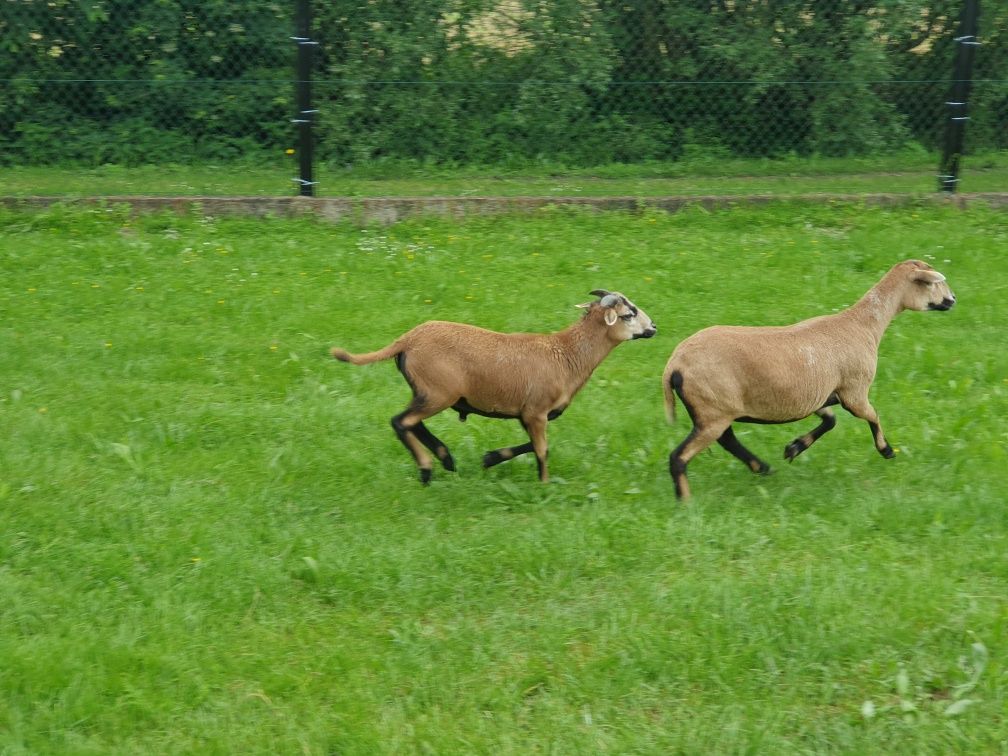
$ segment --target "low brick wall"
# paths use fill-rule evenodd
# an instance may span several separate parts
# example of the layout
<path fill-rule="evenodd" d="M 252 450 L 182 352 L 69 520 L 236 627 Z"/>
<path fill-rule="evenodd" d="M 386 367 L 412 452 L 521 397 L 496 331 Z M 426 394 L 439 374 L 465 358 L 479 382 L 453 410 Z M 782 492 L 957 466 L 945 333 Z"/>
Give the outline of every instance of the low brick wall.
<path fill-rule="evenodd" d="M 600 211 L 640 212 L 648 208 L 675 212 L 692 205 L 715 209 L 743 206 L 795 203 L 849 203 L 888 207 L 915 205 L 948 205 L 958 207 L 982 205 L 1008 210 L 1008 193 L 972 193 L 954 194 L 934 193 L 924 195 L 902 194 L 830 194 L 721 196 L 503 197 L 431 197 L 319 198 L 295 196 L 277 197 L 200 197 L 114 196 L 79 198 L 51 197 L 0 197 L 0 205 L 27 210 L 44 208 L 57 204 L 80 205 L 110 205 L 127 204 L 136 212 L 196 212 L 211 216 L 289 217 L 310 215 L 334 222 L 348 221 L 362 224 L 391 223 L 407 218 L 426 215 L 463 218 L 468 216 L 534 212 L 547 207 L 571 206 Z"/>

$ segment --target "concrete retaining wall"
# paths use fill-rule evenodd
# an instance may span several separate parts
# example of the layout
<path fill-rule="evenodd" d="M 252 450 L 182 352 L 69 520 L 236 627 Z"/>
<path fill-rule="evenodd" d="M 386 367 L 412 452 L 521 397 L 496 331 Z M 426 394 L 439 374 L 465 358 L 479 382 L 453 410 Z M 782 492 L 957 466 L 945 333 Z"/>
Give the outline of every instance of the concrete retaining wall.
<path fill-rule="evenodd" d="M 56 204 L 79 205 L 109 205 L 128 204 L 136 212 L 172 211 L 177 212 L 196 212 L 211 216 L 289 217 L 294 216 L 314 216 L 333 222 L 347 221 L 364 224 L 391 223 L 407 218 L 426 215 L 457 218 L 508 213 L 530 213 L 551 206 L 569 206 L 601 211 L 639 212 L 648 208 L 674 212 L 691 205 L 712 209 L 746 206 L 793 203 L 846 203 L 888 207 L 915 205 L 948 205 L 958 207 L 982 205 L 1008 210 L 1008 193 L 974 193 L 954 194 L 935 193 L 923 195 L 899 194 L 836 195 L 812 194 L 788 196 L 766 195 L 731 196 L 649 197 L 622 196 L 604 197 L 415 197 L 365 198 L 261 197 L 193 197 L 115 196 L 79 198 L 53 197 L 0 197 L 0 206 L 29 210 L 45 208 Z"/>

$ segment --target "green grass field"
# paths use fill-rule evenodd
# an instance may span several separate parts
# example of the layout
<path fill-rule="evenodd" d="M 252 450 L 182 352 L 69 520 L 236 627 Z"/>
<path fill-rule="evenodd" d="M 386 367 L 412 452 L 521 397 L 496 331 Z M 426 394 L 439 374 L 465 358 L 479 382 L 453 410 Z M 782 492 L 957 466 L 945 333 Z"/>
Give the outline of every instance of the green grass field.
<path fill-rule="evenodd" d="M 1004 304 L 1008 299 L 1008 215 L 978 207 L 884 210 L 837 204 L 635 215 L 548 211 L 525 217 L 412 221 L 388 227 L 333 226 L 310 220 L 211 219 L 60 207 L 36 214 L 0 211 L 0 334 L 0 752 L 5 754 L 272 753 L 1004 753 L 1008 734 L 1008 388 Z M 775 465 L 775 475 L 757 478 L 718 447 L 691 462 L 692 503 L 677 504 L 667 469 L 668 452 L 689 429 L 664 423 L 659 376 L 677 340 L 710 323 L 781 324 L 851 305 L 896 261 L 921 257 L 946 274 L 960 302 L 948 313 L 903 313 L 886 334 L 872 397 L 897 458 L 878 456 L 865 423 L 839 412 L 837 428 L 789 466 L 782 459 L 784 444 L 816 423 L 738 427 L 741 441 Z M 555 331 L 572 323 L 591 289 L 622 290 L 659 323 L 658 336 L 618 347 L 550 431 L 552 483 L 540 485 L 530 456 L 482 471 L 481 452 L 525 440 L 518 423 L 444 413 L 428 423 L 451 448 L 460 469 L 423 486 L 387 421 L 407 404 L 409 390 L 391 363 L 356 368 L 329 359 L 328 346 L 375 350 L 422 319 L 453 319 L 501 330 Z"/>
<path fill-rule="evenodd" d="M 679 162 L 604 166 L 580 169 L 546 165 L 532 168 L 442 168 L 395 163 L 347 168 L 322 164 L 316 168 L 317 196 L 567 196 L 795 195 L 808 193 L 859 194 L 887 192 L 924 194 L 936 192 L 939 156 L 919 150 L 888 156 L 865 158 L 730 159 L 698 153 Z M 293 158 L 278 158 L 233 165 L 166 165 L 130 167 L 110 165 L 95 168 L 9 167 L 0 172 L 0 195 L 29 196 L 161 195 L 166 196 L 275 196 L 296 194 L 297 164 Z M 959 189 L 965 192 L 1003 192 L 1008 186 L 1008 151 L 964 157 Z"/>

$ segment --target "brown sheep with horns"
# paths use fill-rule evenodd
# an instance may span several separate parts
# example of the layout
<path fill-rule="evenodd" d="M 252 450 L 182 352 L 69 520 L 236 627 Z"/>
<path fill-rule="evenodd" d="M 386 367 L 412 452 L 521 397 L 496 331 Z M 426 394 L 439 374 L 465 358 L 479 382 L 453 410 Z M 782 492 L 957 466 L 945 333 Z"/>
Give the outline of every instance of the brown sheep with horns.
<path fill-rule="evenodd" d="M 494 332 L 466 324 L 431 320 L 413 328 L 383 349 L 365 354 L 351 354 L 335 346 L 330 353 L 338 360 L 360 365 L 392 358 L 414 393 L 407 410 L 391 418 L 396 435 L 415 458 L 423 484 L 430 482 L 433 460 L 428 450 L 436 455 L 446 470 L 455 471 L 454 460 L 443 442 L 430 432 L 422 421 L 448 408 L 456 410 L 463 421 L 469 413 L 489 417 L 518 419 L 528 434 L 531 442 L 486 452 L 482 465 L 487 468 L 528 452 L 536 453 L 540 481 L 548 482 L 546 423 L 559 417 L 604 358 L 621 342 L 654 336 L 656 327 L 646 313 L 620 293 L 597 290 L 590 292 L 601 299 L 578 306 L 587 310 L 580 320 L 563 331 L 546 334 Z"/>

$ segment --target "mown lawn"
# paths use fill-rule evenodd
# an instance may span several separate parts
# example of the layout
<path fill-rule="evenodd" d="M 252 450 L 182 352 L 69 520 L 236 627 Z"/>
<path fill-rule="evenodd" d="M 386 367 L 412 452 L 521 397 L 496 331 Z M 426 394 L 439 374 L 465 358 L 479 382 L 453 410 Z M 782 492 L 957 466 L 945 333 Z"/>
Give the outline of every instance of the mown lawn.
<path fill-rule="evenodd" d="M 435 218 L 367 229 L 303 220 L 210 219 L 61 207 L 37 214 L 0 211 L 0 339 L 0 751 L 7 753 L 879 753 L 993 753 L 1008 748 L 1008 441 L 1004 303 L 1008 298 L 1008 215 L 988 210 L 793 205 L 750 210 L 631 215 L 559 211 L 454 222 Z M 839 412 L 837 428 L 789 466 L 782 461 L 784 444 L 816 423 L 738 427 L 742 442 L 776 465 L 776 474 L 757 478 L 718 447 L 691 463 L 692 503 L 677 504 L 667 470 L 667 454 L 689 429 L 664 423 L 659 376 L 677 340 L 711 323 L 780 324 L 850 305 L 896 261 L 921 257 L 945 273 L 960 302 L 948 313 L 903 313 L 884 339 L 873 399 L 897 458 L 880 458 L 864 423 Z M 422 319 L 454 319 L 500 330 L 552 331 L 570 324 L 593 288 L 620 290 L 649 312 L 661 329 L 654 339 L 619 346 L 550 431 L 552 483 L 539 485 L 531 456 L 482 471 L 481 452 L 525 440 L 518 423 L 445 413 L 428 424 L 453 449 L 459 472 L 440 471 L 426 489 L 387 421 L 406 404 L 410 392 L 391 363 L 358 368 L 330 360 L 328 346 L 375 350 Z"/>
<path fill-rule="evenodd" d="M 939 156 L 921 150 L 887 156 L 864 158 L 731 159 L 699 153 L 680 162 L 618 165 L 573 169 L 564 166 L 447 168 L 401 163 L 349 166 L 318 165 L 315 170 L 316 194 L 323 197 L 438 196 L 639 196 L 847 194 L 895 193 L 926 194 L 936 192 Z M 291 158 L 248 161 L 240 164 L 71 167 L 9 167 L 0 171 L 0 196 L 34 196 L 156 195 L 163 196 L 279 196 L 296 194 L 297 162 Z M 962 192 L 1003 192 L 1008 186 L 1008 151 L 964 157 L 959 187 Z"/>

